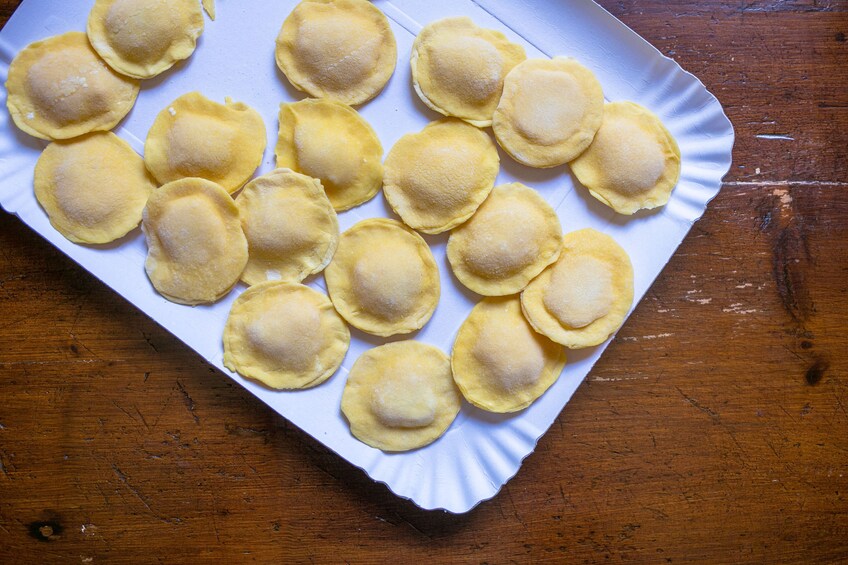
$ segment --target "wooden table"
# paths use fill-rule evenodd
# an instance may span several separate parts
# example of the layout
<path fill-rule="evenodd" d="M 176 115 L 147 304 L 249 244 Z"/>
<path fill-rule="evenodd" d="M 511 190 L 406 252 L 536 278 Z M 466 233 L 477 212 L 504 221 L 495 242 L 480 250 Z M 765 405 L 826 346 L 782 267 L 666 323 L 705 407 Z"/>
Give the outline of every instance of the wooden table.
<path fill-rule="evenodd" d="M 578 561 L 831 562 L 848 560 L 848 159 L 848 1 L 602 1 L 605 7 L 707 84 L 723 103 L 738 133 L 733 166 L 722 189 L 601 360 L 514 479 L 495 498 L 465 515 L 423 511 L 399 498 L 283 420 L 13 218 L 0 213 L 0 562 L 196 561 L 229 559 L 292 562 L 412 562 L 416 560 L 479 562 Z M 5 21 L 19 2 L 0 0 L 0 18 Z"/>

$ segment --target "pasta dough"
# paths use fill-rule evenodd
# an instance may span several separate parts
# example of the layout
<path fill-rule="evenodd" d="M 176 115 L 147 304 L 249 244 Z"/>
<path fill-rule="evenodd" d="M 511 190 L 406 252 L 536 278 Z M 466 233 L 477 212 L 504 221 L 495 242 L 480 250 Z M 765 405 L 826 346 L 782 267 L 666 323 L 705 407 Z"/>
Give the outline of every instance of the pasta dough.
<path fill-rule="evenodd" d="M 246 104 L 226 99 L 226 104 L 219 104 L 206 98 L 198 92 L 192 92 L 179 97 L 158 114 L 147 136 L 144 156 L 147 167 L 160 183 L 165 183 L 185 177 L 197 177 L 209 180 L 221 185 L 230 193 L 235 192 L 250 178 L 261 162 L 266 144 L 265 126 L 260 115 Z"/>
<path fill-rule="evenodd" d="M 349 347 L 350 335 L 347 327 L 325 295 L 301 284 L 278 281 L 268 281 L 250 287 L 234 301 L 224 329 L 224 363 L 227 368 L 274 389 L 298 389 L 312 387 L 324 382 L 338 370 Z"/>
<path fill-rule="evenodd" d="M 487 411 L 502 413 L 514 412 L 525 408 L 538 398 L 558 379 L 566 360 L 564 348 L 534 331 L 522 314 L 519 297 L 485 298 L 475 306 L 459 330 L 452 351 L 451 362 L 455 381 L 467 401 Z"/>
<path fill-rule="evenodd" d="M 675 140 L 656 115 L 638 104 L 623 101 L 606 104 L 603 122 L 591 146 L 579 157 L 571 163 L 572 170 L 577 178 L 595 198 L 622 214 L 630 215 L 641 209 L 651 209 L 666 204 L 679 179 L 680 171 L 680 150 Z"/>
<path fill-rule="evenodd" d="M 282 280 L 299 283 L 308 276 L 323 270 L 333 257 L 340 236 L 337 217 L 318 180 L 294 172 L 288 169 L 278 169 L 249 182 L 236 199 L 249 249 L 249 260 L 241 277 L 244 282 L 251 285 L 268 280 Z"/>
<path fill-rule="evenodd" d="M 351 105 L 358 105 L 376 96 L 388 81 L 395 68 L 397 56 L 396 42 L 387 18 L 380 10 L 366 0 L 304 0 L 297 5 L 284 22 L 277 40 L 276 49 L 277 65 L 295 87 L 314 97 L 329 97 Z"/>
<path fill-rule="evenodd" d="M 382 146 L 374 130 L 355 110 L 343 103 L 327 99 L 306 99 L 292 104 L 281 104 L 279 137 L 276 149 L 277 167 L 286 167 L 321 180 L 326 194 L 336 211 L 343 211 L 359 205 L 373 198 L 381 188 L 383 177 Z"/>
<path fill-rule="evenodd" d="M 124 75 L 139 79 L 151 78 L 172 67 L 176 62 L 188 58 L 195 50 L 197 39 L 203 31 L 204 24 L 200 6 L 196 0 L 96 0 L 88 18 L 87 31 L 91 44 L 97 53 L 114 69 Z"/>
<path fill-rule="evenodd" d="M 228 293 L 237 282 L 248 261 L 248 247 L 240 222 L 238 209 L 232 199 L 220 185 L 200 178 L 187 178 L 171 182 L 152 192 L 143 213 L 143 229 L 147 239 L 148 253 L 145 268 L 151 282 L 157 291 L 171 301 L 186 304 L 212 303 Z"/>
<path fill-rule="evenodd" d="M 592 72 L 571 58 L 556 57 L 549 60 L 531 59 L 517 65 L 506 77 L 502 96 L 493 117 L 493 130 L 500 146 L 517 161 L 528 166 L 544 168 L 557 166 L 574 159 L 588 147 L 601 124 L 604 106 L 602 88 Z"/>
<path fill-rule="evenodd" d="M 125 235 L 140 223 L 143 209 L 149 196 L 156 186 L 147 171 L 142 160 L 127 143 L 111 132 L 94 132 L 68 141 L 54 142 L 46 147 L 36 164 L 34 176 L 34 188 L 36 197 L 49 216 L 51 224 L 66 238 L 77 243 L 99 244 L 111 242 Z"/>
<path fill-rule="evenodd" d="M 440 287 L 438 268 L 428 245 L 418 234 L 396 221 L 381 218 L 361 221 L 343 233 L 335 256 L 325 271 L 325 278 L 330 296 L 337 310 L 350 324 L 363 331 L 382 337 L 411 332 L 424 326 L 433 313 L 439 301 Z"/>
<path fill-rule="evenodd" d="M 458 119 L 446 118 L 429 124 L 420 132 L 404 135 L 392 148 L 385 160 L 384 193 L 390 205 L 406 224 L 415 229 L 430 234 L 441 233 L 467 221 L 491 192 L 499 169 L 499 158 L 495 144 L 486 133 Z"/>
<path fill-rule="evenodd" d="M 6 84 L 7 94 L 7 106 L 16 125 L 23 131 L 38 138 L 52 140 L 69 139 L 89 132 L 110 130 L 122 120 L 134 105 L 139 89 L 139 81 L 118 74 L 105 64 L 92 48 L 85 33 L 69 32 L 32 43 L 22 50 L 11 63 Z"/>
<path fill-rule="evenodd" d="M 468 17 L 453 17 L 436 21 L 425 26 L 417 36 L 412 49 L 411 62 L 413 85 L 420 98 L 428 107 L 446 116 L 456 116 L 480 128 L 492 125 L 492 117 L 502 93 L 504 78 L 511 69 L 527 57 L 522 46 L 512 43 L 500 32 L 478 27 Z"/>
<path fill-rule="evenodd" d="M 559 220 L 555 212 L 536 191 L 519 183 L 513 183 L 496 187 L 474 216 L 468 222 L 452 231 L 447 246 L 447 256 L 456 277 L 469 289 L 480 294 L 492 296 L 501 296 L 518 293 L 548 265 L 555 261 L 560 254 L 562 233 Z"/>
<path fill-rule="evenodd" d="M 455 419 L 461 407 L 461 397 L 453 380 L 449 358 L 438 348 L 415 341 L 402 341 L 378 346 L 363 353 L 352 367 L 343 393 L 341 408 L 350 425 L 351 433 L 366 444 L 384 451 L 406 451 L 430 444 L 443 434 Z"/>
<path fill-rule="evenodd" d="M 523 313 L 534 328 L 554 341 L 573 349 L 599 345 L 621 326 L 632 304 L 633 298 L 633 269 L 627 253 L 609 236 L 589 228 L 566 234 L 563 239 L 563 250 L 558 260 L 530 283 L 520 296 Z"/>

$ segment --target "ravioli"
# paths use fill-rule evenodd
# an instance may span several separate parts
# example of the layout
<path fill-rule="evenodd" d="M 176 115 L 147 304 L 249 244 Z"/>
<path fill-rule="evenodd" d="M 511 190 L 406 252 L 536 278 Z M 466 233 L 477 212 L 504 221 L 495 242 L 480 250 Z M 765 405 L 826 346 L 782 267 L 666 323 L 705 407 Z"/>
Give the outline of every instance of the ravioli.
<path fill-rule="evenodd" d="M 518 296 L 485 298 L 475 306 L 458 331 L 452 350 L 451 363 L 455 381 L 464 396 L 471 404 L 488 411 L 500 413 L 514 412 L 527 407 L 543 394 L 558 378 L 566 362 L 565 349 L 534 330 L 523 316 Z"/>
<path fill-rule="evenodd" d="M 149 196 L 156 186 L 146 169 L 143 160 L 127 143 L 111 132 L 95 132 L 67 141 L 53 142 L 44 149 L 35 166 L 34 189 L 36 198 L 47 213 L 53 227 L 69 240 L 77 243 L 100 244 L 111 242 L 124 236 L 140 224 L 143 209 Z"/>
<path fill-rule="evenodd" d="M 400 341 L 379 346 L 367 351 L 359 357 L 352 367 L 342 396 L 341 409 L 350 425 L 351 433 L 359 440 L 375 448 L 390 452 L 407 451 L 428 445 L 443 435 L 457 416 L 461 406 L 461 396 L 453 380 L 450 361 L 447 355 L 436 347 L 415 341 Z"/>
<path fill-rule="evenodd" d="M 562 232 L 559 220 L 554 210 L 536 191 L 519 183 L 512 183 L 495 187 L 490 196 L 469 221 L 452 232 L 447 243 L 447 257 L 454 273 L 461 283 L 476 293 L 489 296 L 500 296 L 518 293 L 546 267 L 558 258 L 562 244 Z"/>
<path fill-rule="evenodd" d="M 204 24 L 200 6 L 196 0 L 96 0 L 88 18 L 87 31 L 92 47 L 113 69 L 124 75 L 139 79 L 146 79 L 154 77 L 170 68 L 177 62 L 188 58 L 195 50 L 197 39 L 203 31 Z"/>
<path fill-rule="evenodd" d="M 397 221 L 381 218 L 360 221 L 341 235 L 337 251 L 324 273 L 329 294 L 338 312 L 353 326 L 365 332 L 382 337 L 412 332 L 424 326 L 432 315 L 438 303 L 440 292 L 439 272 L 430 248 L 421 236 Z"/>
<path fill-rule="evenodd" d="M 245 283 L 252 285 L 268 280 L 281 280 L 298 283 L 308 276 L 323 270 L 332 258 L 338 244 L 339 230 L 337 217 L 318 180 L 286 169 L 277 169 L 249 182 L 236 198 L 243 229 L 248 241 L 249 259 L 241 278 Z"/>
<path fill-rule="evenodd" d="M 214 0 L 202 0 L 202 6 L 210 18 L 213 22 L 216 18 L 216 13 L 215 4 Z"/>
<path fill-rule="evenodd" d="M 110 130 L 120 122 L 132 108 L 139 92 L 139 81 L 117 74 L 93 50 L 84 32 L 69 32 L 29 44 L 15 57 L 10 66 L 6 83 L 8 108 L 15 123 L 19 129 L 37 138 L 51 140 L 69 139 L 89 132 Z"/>
<path fill-rule="evenodd" d="M 594 346 L 603 342 L 622 325 L 633 301 L 633 268 L 628 255 L 611 237 L 588 227 L 568 234 L 563 237 L 563 249 L 558 261 L 550 266 L 528 285 L 521 295 L 522 310 L 533 328 L 554 341 L 572 349 Z"/>
<path fill-rule="evenodd" d="M 345 356 L 350 342 L 349 330 L 325 295 L 304 285 L 281 281 L 267 281 L 248 288 L 233 303 L 223 334 L 224 352 L 224 364 L 229 369 L 274 389 L 301 389 L 315 386 L 325 381 L 337 371 Z"/>
<path fill-rule="evenodd" d="M 144 267 L 154 288 L 168 300 L 189 305 L 214 302 L 228 293 L 237 282 L 248 261 L 248 245 L 240 223 L 238 208 L 224 188 L 208 180 L 197 178 L 185 178 L 166 184 L 152 193 L 143 212 L 142 225 L 147 240 L 148 254 Z"/>
<path fill-rule="evenodd" d="M 499 158 L 495 144 L 486 133 L 456 118 L 446 118 L 430 123 L 420 132 L 404 135 L 391 149 L 385 162 L 383 191 L 389 204 L 407 225 L 424 233 L 433 234 L 444 232 L 464 222 L 471 217 L 493 188 L 499 169 Z"/>
<path fill-rule="evenodd" d="M 420 31 L 413 45 L 411 59 L 412 81 L 417 94 L 428 107 L 446 116 L 458 117 L 478 127 L 486 127 L 492 125 L 492 116 L 496 108 L 503 89 L 504 78 L 515 65 L 527 58 L 522 46 L 510 42 L 501 32 L 478 27 L 468 17 L 452 17 L 430 23 Z"/>
<path fill-rule="evenodd" d="M 382 155 L 383 148 L 374 130 L 355 110 L 343 103 L 328 99 L 306 99 L 292 104 L 281 104 L 279 121 L 280 125 L 276 154 L 277 167 L 287 167 L 320 180 L 329 199 L 336 211 L 343 211 L 359 205 L 373 198 L 381 188 L 383 177 Z"/>
<path fill-rule="evenodd" d="M 220 104 L 206 98 L 198 92 L 190 92 L 178 98 L 159 113 L 149 131 L 145 145 L 145 162 L 148 168 L 161 184 L 182 178 L 197 177 L 206 179 L 221 185 L 230 193 L 237 191 L 253 174 L 261 162 L 266 144 L 265 126 L 260 115 L 253 109 L 241 102 L 232 102 L 228 97 L 225 104 Z"/>
<path fill-rule="evenodd" d="M 386 16 L 367 0 L 302 0 L 284 21 L 276 43 L 276 62 L 291 84 L 311 96 L 332 98 L 350 105 L 358 105 L 378 95 L 394 72 L 397 56 L 396 41 Z"/>
<path fill-rule="evenodd" d="M 604 111 L 603 122 L 593 142 L 585 152 L 571 163 L 571 169 L 577 178 L 595 198 L 622 214 L 630 215 L 641 209 L 652 209 L 666 204 L 679 179 L 680 171 L 680 151 L 676 141 L 657 116 L 645 108 L 633 102 L 620 101 L 607 104 Z"/>
<path fill-rule="evenodd" d="M 572 58 L 556 57 L 549 60 L 531 59 L 519 64 L 510 71 L 504 82 L 503 94 L 494 113 L 492 125 L 498 144 L 518 162 L 532 167 L 545 168 L 561 165 L 580 155 L 590 144 L 601 124 L 604 108 L 602 88 L 592 72 Z"/>

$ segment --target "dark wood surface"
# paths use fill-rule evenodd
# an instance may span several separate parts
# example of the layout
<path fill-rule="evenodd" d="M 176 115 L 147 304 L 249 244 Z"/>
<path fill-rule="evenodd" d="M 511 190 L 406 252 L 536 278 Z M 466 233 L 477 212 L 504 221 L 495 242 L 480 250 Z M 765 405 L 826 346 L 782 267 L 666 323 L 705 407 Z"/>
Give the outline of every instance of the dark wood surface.
<path fill-rule="evenodd" d="M 734 163 L 723 188 L 585 382 L 519 472 L 494 499 L 463 515 L 423 511 L 400 499 L 276 415 L 13 218 L 0 215 L 0 562 L 198 561 L 231 559 L 282 562 L 408 562 L 414 559 L 494 563 L 538 561 L 749 562 L 848 562 L 848 93 L 848 1 L 717 1 L 603 0 L 606 8 L 702 80 L 724 104 L 737 132 Z M 18 2 L 0 0 L 0 17 L 4 22 Z"/>

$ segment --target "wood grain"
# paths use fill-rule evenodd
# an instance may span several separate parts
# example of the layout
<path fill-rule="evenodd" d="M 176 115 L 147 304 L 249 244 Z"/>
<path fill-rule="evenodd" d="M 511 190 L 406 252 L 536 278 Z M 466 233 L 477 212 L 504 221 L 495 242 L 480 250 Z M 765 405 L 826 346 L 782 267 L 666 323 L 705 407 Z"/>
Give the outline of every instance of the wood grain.
<path fill-rule="evenodd" d="M 13 218 L 0 216 L 0 562 L 178 562 L 182 561 L 391 562 L 419 559 L 488 563 L 552 561 L 733 562 L 843 562 L 848 560 L 848 251 L 848 95 L 846 91 L 848 3 L 841 1 L 602 1 L 604 6 L 705 83 L 723 102 L 738 134 L 733 167 L 723 188 L 580 389 L 519 472 L 497 497 L 462 516 L 423 511 L 398 498 L 276 415 Z M 0 17 L 4 22 L 18 2 L 0 0 Z"/>

